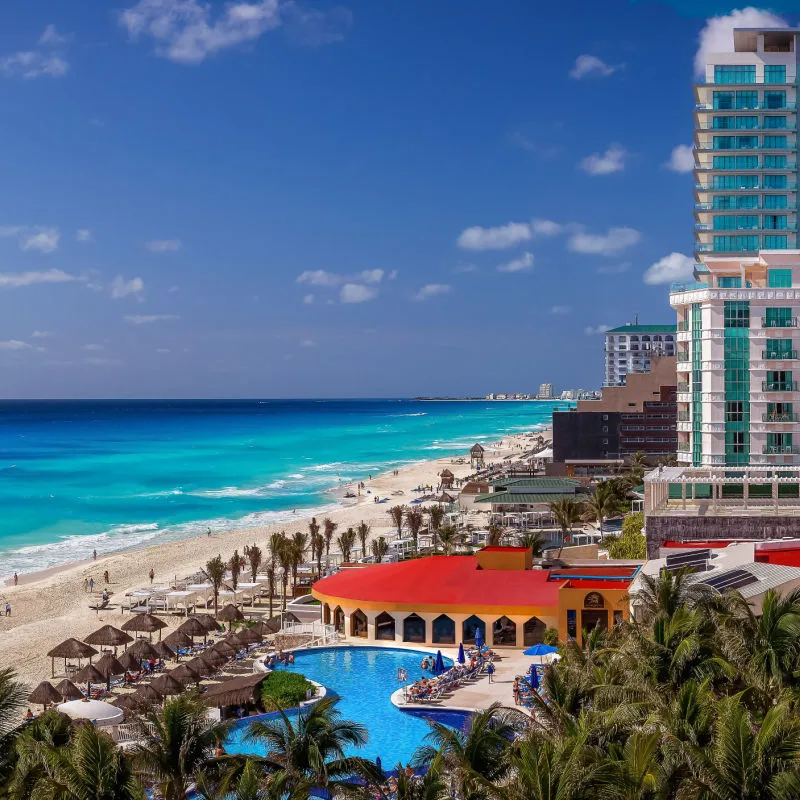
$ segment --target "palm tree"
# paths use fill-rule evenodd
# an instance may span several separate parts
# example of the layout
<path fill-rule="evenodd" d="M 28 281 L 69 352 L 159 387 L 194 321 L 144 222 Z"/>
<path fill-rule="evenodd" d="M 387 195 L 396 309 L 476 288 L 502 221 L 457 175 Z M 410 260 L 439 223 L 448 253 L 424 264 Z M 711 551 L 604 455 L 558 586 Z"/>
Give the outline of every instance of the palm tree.
<path fill-rule="evenodd" d="M 349 527 L 338 537 L 337 542 L 342 555 L 342 562 L 349 562 L 350 560 L 351 551 L 356 540 L 356 534 L 353 528 Z"/>
<path fill-rule="evenodd" d="M 314 537 L 315 548 L 316 552 L 317 576 L 321 579 L 321 570 L 322 560 L 324 553 L 325 541 L 323 536 L 321 533 L 317 532 Z"/>
<path fill-rule="evenodd" d="M 463 541 L 463 536 L 454 525 L 442 525 L 439 531 L 439 538 L 441 542 L 444 555 L 448 556 L 451 555 L 456 545 Z"/>
<path fill-rule="evenodd" d="M 486 542 L 486 546 L 496 547 L 500 545 L 502 540 L 503 530 L 501 526 L 494 524 L 490 524 L 487 529 L 489 533 Z"/>
<path fill-rule="evenodd" d="M 293 587 L 293 594 L 295 593 L 297 581 L 297 572 L 299 567 L 303 562 L 308 542 L 308 535 L 303 532 L 295 532 L 290 542 L 291 554 L 291 560 Z"/>
<path fill-rule="evenodd" d="M 560 559 L 567 536 L 567 531 L 571 529 L 573 525 L 581 521 L 581 517 L 582 505 L 570 497 L 566 497 L 554 502 L 548 504 L 550 512 L 556 523 L 561 529 L 561 541 L 557 556 Z"/>
<path fill-rule="evenodd" d="M 295 555 L 292 542 L 282 532 L 280 535 L 281 541 L 276 554 L 278 563 L 281 569 L 282 599 L 282 612 L 286 611 L 289 578 L 295 561 Z"/>
<path fill-rule="evenodd" d="M 401 505 L 397 505 L 387 510 L 387 513 L 394 523 L 397 529 L 398 536 L 402 536 L 402 526 L 405 513 L 405 508 Z"/>
<path fill-rule="evenodd" d="M 334 533 L 338 527 L 338 523 L 333 522 L 328 516 L 323 521 L 324 536 L 325 544 L 325 554 L 328 559 L 330 552 L 330 548 Z"/>
<path fill-rule="evenodd" d="M 582 519 L 588 522 L 599 522 L 600 528 L 601 542 L 603 539 L 603 535 L 604 531 L 603 527 L 605 520 L 609 517 L 622 513 L 623 510 L 612 488 L 605 483 L 601 483 L 597 487 L 594 492 L 584 504 L 584 512 Z"/>
<path fill-rule="evenodd" d="M 207 562 L 205 568 L 204 573 L 212 585 L 214 602 L 214 612 L 216 618 L 218 611 L 218 602 L 219 592 L 222 585 L 227 568 L 225 563 L 219 554 Z"/>
<path fill-rule="evenodd" d="M 10 766 L 12 743 L 18 731 L 18 713 L 21 709 L 25 701 L 27 693 L 24 684 L 17 680 L 16 673 L 10 668 L 2 668 L 0 672 L 0 787 L 6 771 Z"/>
<path fill-rule="evenodd" d="M 239 575 L 241 570 L 241 558 L 236 548 L 228 564 L 228 568 L 231 574 L 231 582 L 233 590 L 236 591 L 238 584 Z"/>
<path fill-rule="evenodd" d="M 197 775 L 196 784 L 197 796 L 203 800 L 277 800 L 274 792 L 270 791 L 271 787 L 263 774 L 261 762 L 254 758 L 245 758 L 241 764 L 238 758 L 232 765 L 232 769 L 227 769 L 208 771 L 202 771 Z"/>
<path fill-rule="evenodd" d="M 388 551 L 388 544 L 384 536 L 380 536 L 376 539 L 372 540 L 371 545 L 372 554 L 376 562 L 377 563 L 381 563 L 383 558 Z"/>
<path fill-rule="evenodd" d="M 318 535 L 320 532 L 320 526 L 317 522 L 314 516 L 308 524 L 309 532 L 309 539 L 311 547 L 311 560 L 314 561 L 317 554 L 316 546 L 318 539 Z"/>
<path fill-rule="evenodd" d="M 273 602 L 276 586 L 276 572 L 279 556 L 279 552 L 283 546 L 284 540 L 282 536 L 278 533 L 273 533 L 270 537 L 268 545 L 269 555 L 266 566 L 266 570 L 268 582 L 269 600 L 269 617 L 271 618 L 273 614 Z"/>
<path fill-rule="evenodd" d="M 308 797 L 312 790 L 326 789 L 331 795 L 357 791 L 358 777 L 375 785 L 382 779 L 373 762 L 362 758 L 345 756 L 345 749 L 363 747 L 367 742 L 368 734 L 365 726 L 342 718 L 336 707 L 339 699 L 327 697 L 292 719 L 279 709 L 280 719 L 265 722 L 257 721 L 251 723 L 246 739 L 258 742 L 264 749 L 263 764 L 273 774 L 282 797 L 299 798 Z"/>
<path fill-rule="evenodd" d="M 529 549 L 530 549 L 534 558 L 540 558 L 542 555 L 544 547 L 547 543 L 547 540 L 537 531 L 533 532 L 527 531 L 520 536 L 520 545 Z"/>
<path fill-rule="evenodd" d="M 445 800 L 451 797 L 448 785 L 438 766 L 434 764 L 422 775 L 410 774 L 406 767 L 402 763 L 398 763 L 394 770 L 396 777 L 396 785 L 392 794 L 393 800 Z"/>
<path fill-rule="evenodd" d="M 371 526 L 366 522 L 362 520 L 356 527 L 356 532 L 360 543 L 362 558 L 366 558 L 368 553 L 367 550 L 367 543 L 371 530 Z"/>
<path fill-rule="evenodd" d="M 133 750 L 132 756 L 135 769 L 148 785 L 152 785 L 163 800 L 185 800 L 199 772 L 208 767 L 218 743 L 223 740 L 227 731 L 226 725 L 210 720 L 207 716 L 207 707 L 196 693 L 188 692 L 166 700 L 161 710 L 147 711 L 137 724 L 139 741 Z"/>
<path fill-rule="evenodd" d="M 416 508 L 405 510 L 405 523 L 413 539 L 413 545 L 416 553 L 418 550 L 418 538 L 419 532 L 424 523 L 424 519 L 422 511 Z"/>
<path fill-rule="evenodd" d="M 438 534 L 444 518 L 444 510 L 442 506 L 437 504 L 428 509 L 429 528 L 432 536 L 434 553 L 436 552 L 437 546 Z"/>
<path fill-rule="evenodd" d="M 643 479 L 645 473 L 648 466 L 647 461 L 647 454 L 641 451 L 638 451 L 630 456 L 630 460 L 627 477 L 632 487 L 640 485 Z"/>
<path fill-rule="evenodd" d="M 250 565 L 250 574 L 252 582 L 255 582 L 257 577 L 258 571 L 263 561 L 263 552 L 255 543 L 251 546 L 245 546 L 245 556 L 248 560 Z"/>

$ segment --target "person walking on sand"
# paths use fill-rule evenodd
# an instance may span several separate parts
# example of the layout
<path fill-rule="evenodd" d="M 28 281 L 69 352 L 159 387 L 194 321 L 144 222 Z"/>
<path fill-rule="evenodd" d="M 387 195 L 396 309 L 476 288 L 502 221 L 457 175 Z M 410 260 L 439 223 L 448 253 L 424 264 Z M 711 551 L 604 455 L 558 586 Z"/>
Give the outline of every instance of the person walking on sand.
<path fill-rule="evenodd" d="M 95 548 L 93 551 L 93 560 L 95 560 L 96 562 L 97 556 L 97 552 Z"/>
<path fill-rule="evenodd" d="M 109 574 L 108 570 L 105 570 L 103 574 L 105 584 L 109 584 L 110 583 Z"/>
<path fill-rule="evenodd" d="M 87 592 L 89 591 L 89 582 L 88 578 L 85 578 L 84 581 L 84 591 Z"/>
<path fill-rule="evenodd" d="M 93 594 L 94 586 L 94 581 L 93 577 L 90 577 L 89 580 L 89 586 L 90 592 L 92 592 Z"/>
<path fill-rule="evenodd" d="M 17 586 L 19 578 L 18 579 L 18 574 L 15 570 L 13 577 L 14 586 Z"/>
<path fill-rule="evenodd" d="M 9 601 L 6 601 L 5 606 L 5 616 L 11 616 L 11 605 Z"/>
<path fill-rule="evenodd" d="M 495 670 L 494 665 L 490 662 L 487 666 L 488 681 L 489 683 L 493 683 L 493 677 Z"/>
<path fill-rule="evenodd" d="M 149 572 L 149 576 L 150 584 L 152 585 L 154 578 L 154 571 L 152 567 L 151 568 Z"/>

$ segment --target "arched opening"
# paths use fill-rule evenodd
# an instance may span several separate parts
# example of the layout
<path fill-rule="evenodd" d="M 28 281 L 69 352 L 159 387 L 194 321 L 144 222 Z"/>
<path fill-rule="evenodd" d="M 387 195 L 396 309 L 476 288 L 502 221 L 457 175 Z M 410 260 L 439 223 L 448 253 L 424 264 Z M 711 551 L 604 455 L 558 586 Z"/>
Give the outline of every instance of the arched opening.
<path fill-rule="evenodd" d="M 329 605 L 326 602 L 323 606 L 323 622 L 327 625 L 331 624 L 331 610 Z"/>
<path fill-rule="evenodd" d="M 502 617 L 494 621 L 492 628 L 493 644 L 499 646 L 516 646 L 516 624 L 506 616 Z"/>
<path fill-rule="evenodd" d="M 608 612 L 605 608 L 605 602 L 603 596 L 598 592 L 590 592 L 584 598 L 583 604 L 584 608 L 581 612 L 581 629 L 588 632 L 597 627 L 605 629 L 609 628 L 608 617 Z"/>
<path fill-rule="evenodd" d="M 367 638 L 368 632 L 367 616 L 359 609 L 351 613 L 351 637 Z"/>
<path fill-rule="evenodd" d="M 546 624 L 536 617 L 532 617 L 525 622 L 523 626 L 523 643 L 525 647 L 533 646 L 544 642 L 544 635 L 546 628 Z"/>
<path fill-rule="evenodd" d="M 475 643 L 476 631 L 480 630 L 482 642 L 486 643 L 486 629 L 485 622 L 474 614 L 464 621 L 462 628 L 462 643 L 472 645 Z"/>
<path fill-rule="evenodd" d="M 455 644 L 455 622 L 451 618 L 443 614 L 433 620 L 432 629 L 432 642 L 435 644 Z"/>
<path fill-rule="evenodd" d="M 395 620 L 388 612 L 383 612 L 376 617 L 375 624 L 375 640 L 383 640 L 394 641 L 395 637 Z"/>
<path fill-rule="evenodd" d="M 412 613 L 403 620 L 403 641 L 411 643 L 424 643 L 426 640 L 426 623 L 421 617 L 414 613 Z"/>
<path fill-rule="evenodd" d="M 345 634 L 345 615 L 341 607 L 337 606 L 334 610 L 333 615 L 333 623 L 336 631 L 341 634 Z"/>
<path fill-rule="evenodd" d="M 600 593 L 596 592 L 589 592 L 584 599 L 583 607 L 589 609 L 601 609 L 605 607 L 604 599 Z"/>

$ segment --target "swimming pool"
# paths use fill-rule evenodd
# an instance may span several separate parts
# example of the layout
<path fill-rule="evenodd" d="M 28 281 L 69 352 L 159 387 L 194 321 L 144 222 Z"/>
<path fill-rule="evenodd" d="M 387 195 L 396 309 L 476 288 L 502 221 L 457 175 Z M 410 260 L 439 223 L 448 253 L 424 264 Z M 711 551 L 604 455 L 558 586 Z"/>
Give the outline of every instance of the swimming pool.
<path fill-rule="evenodd" d="M 391 694 L 402 685 L 397 680 L 398 668 L 406 669 L 409 683 L 424 675 L 420 666 L 424 653 L 413 650 L 376 647 L 333 647 L 296 651 L 294 665 L 280 668 L 299 672 L 325 686 L 329 695 L 341 698 L 336 707 L 345 718 L 367 725 L 369 739 L 366 746 L 347 753 L 373 759 L 380 755 L 385 768 L 392 768 L 400 761 L 407 763 L 430 729 L 425 717 L 431 717 L 452 727 L 462 727 L 469 715 L 465 712 L 420 707 L 415 714 L 399 710 L 390 701 Z M 243 741 L 249 722 L 235 724 L 225 744 L 228 753 L 264 754 L 258 744 Z M 453 663 L 445 658 L 446 665 Z"/>

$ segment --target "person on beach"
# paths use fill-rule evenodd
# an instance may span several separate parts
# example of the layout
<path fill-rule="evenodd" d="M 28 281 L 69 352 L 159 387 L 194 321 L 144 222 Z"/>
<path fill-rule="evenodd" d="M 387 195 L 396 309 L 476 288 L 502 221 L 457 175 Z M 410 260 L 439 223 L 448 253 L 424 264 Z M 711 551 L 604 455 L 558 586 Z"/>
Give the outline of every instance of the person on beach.
<path fill-rule="evenodd" d="M 515 705 L 520 705 L 520 696 L 519 679 L 515 677 L 513 685 L 513 694 Z"/>
<path fill-rule="evenodd" d="M 95 548 L 93 551 L 93 560 L 95 560 L 96 562 L 97 556 L 97 552 Z"/>
<path fill-rule="evenodd" d="M 11 605 L 9 601 L 6 601 L 5 606 L 5 616 L 11 616 Z"/>
<path fill-rule="evenodd" d="M 13 578 L 14 586 L 17 586 L 18 584 L 18 573 L 16 572 L 14 572 Z"/>
<path fill-rule="evenodd" d="M 154 578 L 154 570 L 151 566 L 151 568 L 149 572 L 149 576 L 150 584 L 152 585 Z"/>
<path fill-rule="evenodd" d="M 491 662 L 487 665 L 487 669 L 488 679 L 489 683 L 493 683 L 493 677 L 495 670 L 494 666 Z"/>
<path fill-rule="evenodd" d="M 88 578 L 84 578 L 84 592 L 88 592 L 89 590 L 89 582 Z"/>
<path fill-rule="evenodd" d="M 108 570 L 105 570 L 103 574 L 105 583 L 108 584 L 110 583 L 109 574 Z"/>
<path fill-rule="evenodd" d="M 89 580 L 89 586 L 90 592 L 92 592 L 93 594 L 94 586 L 94 581 L 93 577 L 90 577 Z"/>

